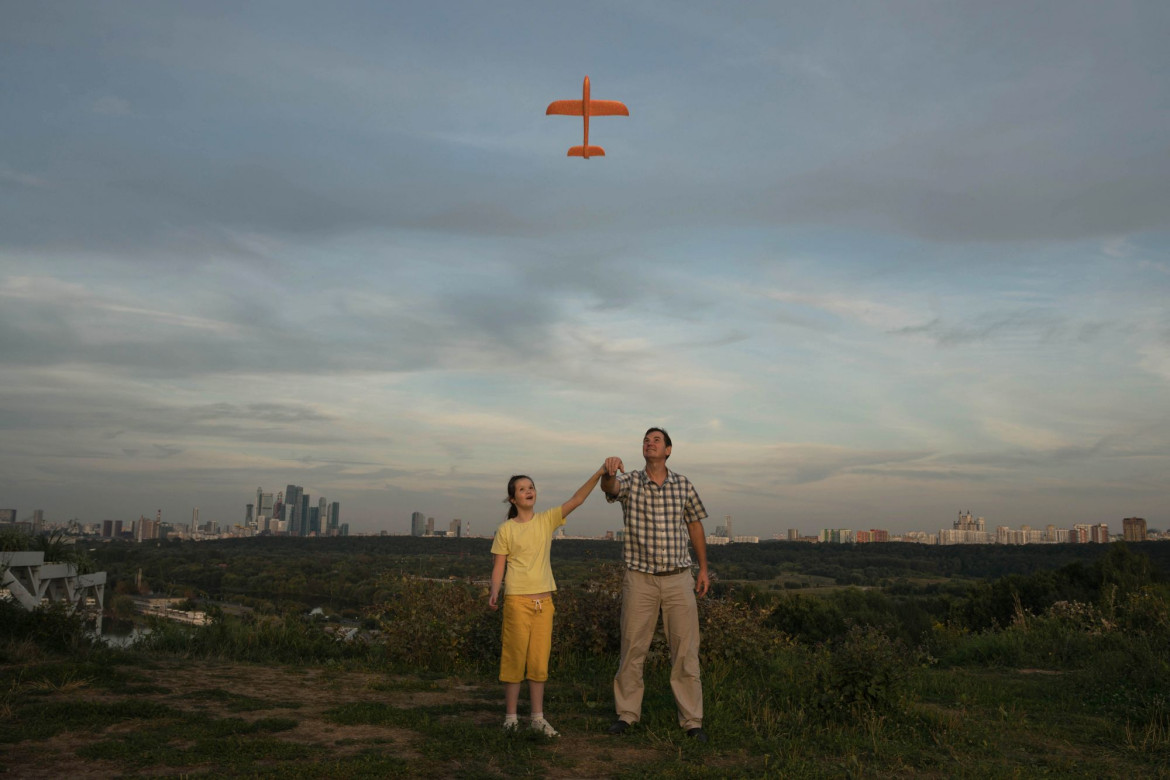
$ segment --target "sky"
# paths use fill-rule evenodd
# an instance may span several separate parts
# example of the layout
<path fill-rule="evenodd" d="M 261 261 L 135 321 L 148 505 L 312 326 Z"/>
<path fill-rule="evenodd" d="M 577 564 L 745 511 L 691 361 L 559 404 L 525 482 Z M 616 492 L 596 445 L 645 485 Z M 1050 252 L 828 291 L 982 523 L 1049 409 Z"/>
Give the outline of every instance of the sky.
<path fill-rule="evenodd" d="M 564 501 L 610 455 L 637 469 L 643 432 L 664 426 L 674 440 L 670 466 L 694 481 L 714 526 L 762 537 L 835 528 L 938 531 L 967 510 L 994 526 L 1099 523 L 1140 515 L 1155 529 L 1170 526 L 1170 4 L 1151 2 L 697 2 L 693 0 L 550 2 L 22 2 L 0 1 L 0 505 L 58 522 L 163 516 L 164 521 L 243 522 L 247 502 L 292 483 L 339 504 L 352 532 L 408 533 L 413 510 L 487 534 L 503 519 L 506 482 L 516 472 L 535 478 L 539 509 Z M 588 75 L 594 98 L 624 101 L 631 116 L 593 118 L 589 137 L 605 157 L 567 158 L 583 137 L 580 118 L 544 115 L 551 100 L 577 98 Z M 621 511 L 597 493 L 569 519 L 568 533 L 593 535 L 621 527 Z"/>

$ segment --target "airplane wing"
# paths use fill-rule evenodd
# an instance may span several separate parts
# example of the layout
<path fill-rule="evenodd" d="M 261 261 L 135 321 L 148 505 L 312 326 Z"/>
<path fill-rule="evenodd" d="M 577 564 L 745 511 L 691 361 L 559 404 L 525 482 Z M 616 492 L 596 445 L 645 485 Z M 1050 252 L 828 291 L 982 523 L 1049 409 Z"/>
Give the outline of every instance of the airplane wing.
<path fill-rule="evenodd" d="M 582 116 L 584 112 L 583 109 L 583 101 L 579 100 L 559 100 L 550 103 L 546 111 L 546 115 L 563 115 Z"/>
<path fill-rule="evenodd" d="M 618 101 L 606 100 L 590 100 L 590 114 L 594 116 L 612 116 L 616 115 L 625 116 L 629 116 L 629 110 L 624 104 Z"/>
<path fill-rule="evenodd" d="M 604 100 L 590 100 L 590 114 L 594 116 L 612 116 L 616 115 L 629 116 L 629 110 L 624 104 L 618 101 Z M 583 116 L 583 100 L 560 100 L 550 103 L 546 111 L 546 115 L 562 115 Z"/>

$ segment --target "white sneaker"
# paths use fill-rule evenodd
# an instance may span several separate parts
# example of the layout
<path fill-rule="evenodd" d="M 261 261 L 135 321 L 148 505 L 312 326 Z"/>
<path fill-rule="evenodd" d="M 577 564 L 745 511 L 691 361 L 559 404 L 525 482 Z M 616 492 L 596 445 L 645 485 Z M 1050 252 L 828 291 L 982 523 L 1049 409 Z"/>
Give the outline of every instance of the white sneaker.
<path fill-rule="evenodd" d="M 519 729 L 519 723 L 518 719 L 505 719 L 503 726 L 504 731 L 515 731 Z"/>
<path fill-rule="evenodd" d="M 560 735 L 550 723 L 543 718 L 532 719 L 530 726 L 531 729 L 542 733 L 548 737 L 558 737 Z"/>

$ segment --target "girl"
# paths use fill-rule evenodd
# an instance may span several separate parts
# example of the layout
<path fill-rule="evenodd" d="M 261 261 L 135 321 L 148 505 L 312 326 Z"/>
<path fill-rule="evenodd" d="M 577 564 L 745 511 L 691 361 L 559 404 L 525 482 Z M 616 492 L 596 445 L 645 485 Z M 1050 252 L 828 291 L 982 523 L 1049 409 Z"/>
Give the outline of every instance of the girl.
<path fill-rule="evenodd" d="M 498 609 L 501 586 L 507 568 L 502 633 L 502 649 L 499 680 L 505 684 L 505 729 L 518 728 L 517 708 L 521 683 L 526 677 L 530 686 L 531 728 L 551 737 L 560 735 L 543 716 L 543 697 L 550 653 L 554 610 L 551 594 L 556 588 L 550 564 L 551 541 L 554 530 L 564 524 L 566 517 L 584 501 L 606 471 L 603 465 L 563 505 L 535 514 L 536 489 L 531 477 L 516 474 L 508 482 L 509 517 L 497 529 L 491 550 L 494 557 L 489 603 L 492 610 Z"/>

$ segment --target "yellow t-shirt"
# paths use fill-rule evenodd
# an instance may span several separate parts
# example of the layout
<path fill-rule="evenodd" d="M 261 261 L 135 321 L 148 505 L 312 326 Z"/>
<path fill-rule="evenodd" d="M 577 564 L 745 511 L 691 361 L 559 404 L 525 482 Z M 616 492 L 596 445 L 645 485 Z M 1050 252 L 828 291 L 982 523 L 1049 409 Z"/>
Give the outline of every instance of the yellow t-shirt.
<path fill-rule="evenodd" d="M 552 535 L 555 529 L 566 523 L 559 506 L 552 509 L 537 513 L 528 522 L 517 522 L 514 518 L 506 520 L 498 527 L 490 552 L 508 556 L 504 587 L 505 595 L 520 595 L 556 591 L 556 586 L 552 572 L 550 558 Z"/>

